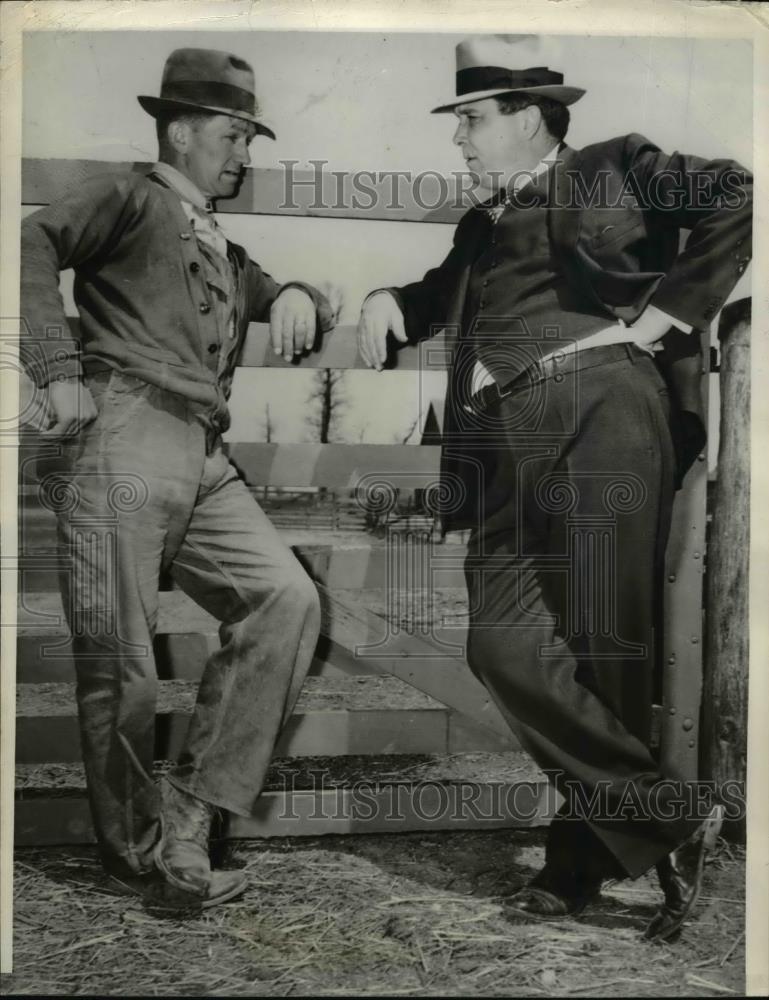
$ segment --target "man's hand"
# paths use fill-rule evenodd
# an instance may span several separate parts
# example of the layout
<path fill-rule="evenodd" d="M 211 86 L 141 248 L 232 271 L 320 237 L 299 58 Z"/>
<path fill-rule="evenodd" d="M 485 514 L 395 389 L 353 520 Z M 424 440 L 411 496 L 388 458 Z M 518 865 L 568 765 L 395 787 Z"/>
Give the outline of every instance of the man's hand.
<path fill-rule="evenodd" d="M 48 384 L 47 406 L 52 415 L 53 423 L 44 431 L 40 433 L 42 438 L 60 438 L 74 435 L 96 418 L 98 412 L 90 391 L 79 378 L 68 378 L 60 381 L 56 380 Z"/>
<path fill-rule="evenodd" d="M 632 341 L 639 346 L 649 348 L 663 337 L 676 323 L 671 316 L 653 305 L 649 304 L 638 319 L 629 327 L 633 335 Z"/>
<path fill-rule="evenodd" d="M 270 337 L 273 348 L 277 355 L 282 355 L 285 361 L 291 361 L 294 355 L 311 349 L 316 336 L 316 311 L 315 304 L 310 296 L 300 288 L 290 287 L 281 292 L 272 304 L 270 315 Z"/>
<path fill-rule="evenodd" d="M 359 352 L 367 365 L 380 372 L 387 359 L 387 335 L 390 330 L 400 343 L 407 343 L 408 339 L 405 330 L 403 316 L 397 302 L 389 292 L 383 291 L 370 296 L 363 304 L 357 330 Z"/>

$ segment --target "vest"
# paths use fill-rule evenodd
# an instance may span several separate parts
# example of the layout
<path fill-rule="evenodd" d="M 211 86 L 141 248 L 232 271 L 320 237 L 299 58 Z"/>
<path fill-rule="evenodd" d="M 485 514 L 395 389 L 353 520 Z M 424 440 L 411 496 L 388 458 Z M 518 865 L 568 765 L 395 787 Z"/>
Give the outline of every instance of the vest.
<path fill-rule="evenodd" d="M 535 182 L 519 193 L 518 200 L 504 210 L 495 224 L 490 217 L 488 235 L 472 268 L 462 325 L 462 349 L 470 352 L 473 359 L 478 359 L 501 386 L 508 383 L 530 365 L 555 350 L 582 339 L 615 322 L 614 318 L 583 291 L 568 284 L 551 253 L 544 185 Z"/>

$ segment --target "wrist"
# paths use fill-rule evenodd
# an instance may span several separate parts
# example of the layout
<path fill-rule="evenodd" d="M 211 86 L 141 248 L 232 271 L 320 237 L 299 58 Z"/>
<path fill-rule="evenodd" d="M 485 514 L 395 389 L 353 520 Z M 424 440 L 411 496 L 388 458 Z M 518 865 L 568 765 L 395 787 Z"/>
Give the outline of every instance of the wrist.
<path fill-rule="evenodd" d="M 303 294 L 315 305 L 315 301 L 307 286 L 300 282 L 288 282 L 280 287 L 276 296 L 276 301 L 285 293 L 291 291 L 299 292 Z"/>
<path fill-rule="evenodd" d="M 380 288 L 372 291 L 367 294 L 363 301 L 363 305 L 371 299 L 379 295 L 387 295 L 391 297 L 389 298 L 394 298 L 389 290 L 385 288 Z"/>

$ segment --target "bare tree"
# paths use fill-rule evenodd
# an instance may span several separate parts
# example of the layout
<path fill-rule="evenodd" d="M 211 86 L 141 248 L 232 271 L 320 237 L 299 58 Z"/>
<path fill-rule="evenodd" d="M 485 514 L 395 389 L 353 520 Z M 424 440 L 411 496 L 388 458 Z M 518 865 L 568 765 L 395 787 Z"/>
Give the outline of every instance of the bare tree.
<path fill-rule="evenodd" d="M 313 439 L 323 443 L 329 443 L 332 439 L 332 435 L 338 434 L 340 417 L 347 404 L 345 397 L 343 384 L 346 372 L 333 369 L 320 369 L 315 374 L 308 399 L 311 409 L 307 422 L 313 433 Z"/>
<path fill-rule="evenodd" d="M 269 444 L 273 439 L 275 427 L 271 417 L 269 403 L 265 403 L 264 410 L 264 441 Z M 269 494 L 270 488 L 267 484 L 262 489 L 262 497 L 266 499 Z"/>
<path fill-rule="evenodd" d="M 308 400 L 310 411 L 307 422 L 312 430 L 313 439 L 323 443 L 329 443 L 334 435 L 338 435 L 340 417 L 347 405 L 343 385 L 345 372 L 334 369 L 321 369 L 315 372 Z M 326 487 L 320 486 L 317 492 L 318 499 L 322 504 L 327 500 L 329 491 Z"/>
<path fill-rule="evenodd" d="M 419 414 L 418 414 L 409 425 L 405 433 L 396 438 L 396 443 L 405 444 L 409 443 L 410 440 L 419 427 Z"/>
<path fill-rule="evenodd" d="M 269 444 L 273 439 L 273 435 L 275 427 L 271 417 L 269 403 L 265 403 L 264 412 L 264 441 Z"/>

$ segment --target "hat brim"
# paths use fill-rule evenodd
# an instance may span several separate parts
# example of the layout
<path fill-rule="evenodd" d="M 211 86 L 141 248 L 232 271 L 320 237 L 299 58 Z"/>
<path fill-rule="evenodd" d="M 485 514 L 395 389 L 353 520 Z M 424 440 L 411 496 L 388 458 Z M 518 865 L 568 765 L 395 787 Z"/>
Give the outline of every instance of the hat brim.
<path fill-rule="evenodd" d="M 432 109 L 430 113 L 446 113 L 451 112 L 459 105 L 493 97 L 517 93 L 530 94 L 550 98 L 565 105 L 573 104 L 583 96 L 586 91 L 580 88 L 560 85 L 543 85 L 525 88 L 506 88 L 473 92 L 455 98 L 451 102 Z"/>
<path fill-rule="evenodd" d="M 249 122 L 255 125 L 258 134 L 264 135 L 274 140 L 276 139 L 275 133 L 254 116 L 248 113 L 226 108 L 209 106 L 179 101 L 175 101 L 149 96 L 138 96 L 137 100 L 145 111 L 153 117 L 172 111 L 204 111 L 216 114 L 222 114 L 241 119 Z"/>

